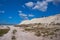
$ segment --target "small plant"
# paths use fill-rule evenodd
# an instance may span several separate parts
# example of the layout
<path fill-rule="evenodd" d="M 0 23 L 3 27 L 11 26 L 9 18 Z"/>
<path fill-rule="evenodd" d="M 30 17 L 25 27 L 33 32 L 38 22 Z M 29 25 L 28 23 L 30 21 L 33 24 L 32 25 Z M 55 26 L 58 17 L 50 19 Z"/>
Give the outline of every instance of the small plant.
<path fill-rule="evenodd" d="M 26 31 L 30 31 L 34 29 L 30 27 L 26 27 L 25 30 Z"/>
<path fill-rule="evenodd" d="M 41 36 L 41 35 L 40 31 L 38 31 L 34 34 L 37 36 Z"/>
<path fill-rule="evenodd" d="M 54 35 L 56 33 L 53 32 L 51 32 L 47 35 Z"/>
<path fill-rule="evenodd" d="M 13 31 L 13 35 L 14 34 L 18 31 L 14 29 Z"/>
<path fill-rule="evenodd" d="M 57 38 L 57 34 L 55 34 L 56 39 Z"/>
<path fill-rule="evenodd" d="M 53 39 L 53 37 L 50 37 L 50 39 Z"/>
<path fill-rule="evenodd" d="M 56 29 L 54 30 L 55 32 L 60 31 L 60 29 Z"/>
<path fill-rule="evenodd" d="M 12 40 L 16 40 L 16 37 L 14 36 L 12 36 Z"/>

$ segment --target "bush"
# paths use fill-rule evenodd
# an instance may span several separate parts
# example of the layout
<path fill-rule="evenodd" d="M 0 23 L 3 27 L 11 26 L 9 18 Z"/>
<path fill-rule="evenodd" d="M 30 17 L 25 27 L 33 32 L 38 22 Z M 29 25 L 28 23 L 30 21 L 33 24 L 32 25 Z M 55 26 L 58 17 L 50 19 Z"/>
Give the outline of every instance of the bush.
<path fill-rule="evenodd" d="M 37 36 L 41 36 L 41 35 L 40 31 L 38 31 L 34 34 Z"/>
<path fill-rule="evenodd" d="M 16 40 L 16 37 L 14 36 L 12 36 L 12 40 Z"/>
<path fill-rule="evenodd" d="M 34 29 L 30 27 L 26 27 L 25 29 L 26 31 L 30 31 Z"/>
<path fill-rule="evenodd" d="M 13 35 L 14 34 L 18 31 L 14 29 L 13 31 Z"/>
<path fill-rule="evenodd" d="M 49 32 L 48 35 L 54 35 L 56 33 L 52 32 Z"/>
<path fill-rule="evenodd" d="M 50 37 L 50 39 L 53 39 L 53 37 Z"/>

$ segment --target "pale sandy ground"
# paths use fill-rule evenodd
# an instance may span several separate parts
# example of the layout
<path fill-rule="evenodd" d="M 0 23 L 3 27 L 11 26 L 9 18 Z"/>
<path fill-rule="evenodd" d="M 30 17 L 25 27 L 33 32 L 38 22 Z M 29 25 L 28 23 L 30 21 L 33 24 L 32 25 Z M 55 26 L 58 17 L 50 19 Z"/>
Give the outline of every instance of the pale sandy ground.
<path fill-rule="evenodd" d="M 4 36 L 0 37 L 0 40 L 11 40 L 12 32 L 12 31 L 14 28 L 15 27 L 10 27 L 10 31 L 6 34 Z"/>
<path fill-rule="evenodd" d="M 42 36 L 38 37 L 33 34 L 34 33 L 28 32 L 24 32 L 23 33 L 22 28 L 16 27 L 10 27 L 10 31 L 2 37 L 0 37 L 0 40 L 12 40 L 11 37 L 13 36 L 12 32 L 15 28 L 17 31 L 15 35 L 16 39 L 17 40 L 60 40 L 59 36 L 58 38 L 50 39 L 48 38 L 50 37 L 46 38 L 48 37 L 44 38 Z"/>

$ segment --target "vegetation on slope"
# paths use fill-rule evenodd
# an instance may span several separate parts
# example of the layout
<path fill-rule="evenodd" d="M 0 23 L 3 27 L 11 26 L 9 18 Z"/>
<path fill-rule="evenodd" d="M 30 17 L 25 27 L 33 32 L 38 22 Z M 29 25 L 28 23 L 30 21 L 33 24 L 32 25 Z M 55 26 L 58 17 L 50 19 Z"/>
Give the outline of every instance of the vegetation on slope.
<path fill-rule="evenodd" d="M 52 35 L 53 37 L 54 35 L 57 39 L 57 34 L 58 36 L 57 32 L 60 31 L 60 28 L 54 28 L 56 27 L 52 28 L 42 27 L 26 27 L 25 30 L 26 31 L 30 32 L 28 31 L 33 32 L 34 32 L 36 36 L 39 36 L 37 37 L 41 36 L 46 37 L 51 36 L 50 38 L 52 39 Z"/>
<path fill-rule="evenodd" d="M 7 32 L 11 29 L 0 29 L 0 36 L 2 36 L 7 33 L 9 33 Z"/>

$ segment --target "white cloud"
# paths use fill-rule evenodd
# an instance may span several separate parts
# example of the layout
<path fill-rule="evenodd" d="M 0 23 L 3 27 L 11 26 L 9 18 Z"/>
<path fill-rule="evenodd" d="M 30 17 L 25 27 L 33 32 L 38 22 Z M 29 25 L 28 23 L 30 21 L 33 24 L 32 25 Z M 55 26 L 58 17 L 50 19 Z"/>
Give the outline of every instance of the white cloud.
<path fill-rule="evenodd" d="M 22 12 L 23 11 L 18 11 L 20 16 L 27 17 L 33 17 L 35 15 L 31 14 L 28 14 L 28 15 Z"/>
<path fill-rule="evenodd" d="M 53 3 L 54 5 L 58 5 L 59 4 L 60 6 L 59 2 L 60 4 L 60 0 L 54 0 Z"/>
<path fill-rule="evenodd" d="M 21 13 L 19 15 L 24 17 L 28 16 L 26 14 L 22 13 Z"/>
<path fill-rule="evenodd" d="M 32 14 L 27 15 L 30 17 L 34 17 L 34 15 Z"/>
<path fill-rule="evenodd" d="M 25 20 L 26 20 L 30 19 L 27 17 L 34 17 L 34 15 L 32 14 L 26 14 L 21 11 L 17 11 L 19 12 L 19 16 Z"/>
<path fill-rule="evenodd" d="M 28 16 L 21 11 L 18 11 L 20 16 L 25 16 L 23 17 Z"/>
<path fill-rule="evenodd" d="M 17 11 L 20 13 L 22 13 L 22 11 Z"/>
<path fill-rule="evenodd" d="M 53 2 L 51 3 L 56 4 L 60 3 L 60 0 L 43 0 L 43 1 L 31 2 L 25 3 L 25 6 L 30 7 L 33 9 L 34 9 L 45 12 L 46 11 L 48 7 L 48 3 Z"/>
<path fill-rule="evenodd" d="M 35 2 L 37 3 L 31 2 L 25 3 L 25 5 L 32 8 L 32 9 L 36 9 L 42 11 L 46 11 L 47 9 L 47 5 L 49 4 L 45 1 L 40 2 L 40 1 Z"/>
<path fill-rule="evenodd" d="M 52 2 L 54 0 L 46 0 L 46 2 Z"/>
<path fill-rule="evenodd" d="M 28 17 L 24 17 L 24 20 L 29 20 L 29 18 Z"/>
<path fill-rule="evenodd" d="M 33 7 L 34 5 L 34 3 L 33 2 L 29 2 L 24 4 L 29 7 Z"/>
<path fill-rule="evenodd" d="M 19 16 L 25 20 L 29 19 L 28 18 L 28 16 L 26 14 L 22 13 L 18 14 L 21 15 Z"/>
<path fill-rule="evenodd" d="M 45 1 L 42 2 L 38 1 L 37 1 L 36 5 L 32 8 L 35 9 L 42 11 L 46 11 L 47 9 L 47 5 L 49 4 Z"/>
<path fill-rule="evenodd" d="M 28 19 L 27 14 L 25 14 L 21 11 L 17 11 L 19 12 L 19 16 L 25 20 L 27 20 Z"/>

